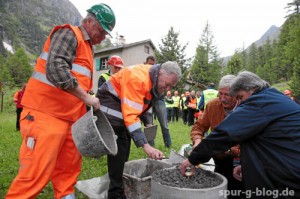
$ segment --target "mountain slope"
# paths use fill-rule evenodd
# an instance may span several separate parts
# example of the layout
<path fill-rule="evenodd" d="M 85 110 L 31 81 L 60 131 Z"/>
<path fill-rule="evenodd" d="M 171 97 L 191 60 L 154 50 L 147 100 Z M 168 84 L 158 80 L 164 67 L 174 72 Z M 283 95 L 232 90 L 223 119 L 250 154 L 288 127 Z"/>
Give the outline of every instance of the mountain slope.
<path fill-rule="evenodd" d="M 274 25 L 272 25 L 261 37 L 260 39 L 254 42 L 255 43 L 257 47 L 261 46 L 266 43 L 268 39 L 272 42 L 274 42 L 272 41 L 278 39 L 280 33 L 281 27 L 278 27 Z"/>
<path fill-rule="evenodd" d="M 56 25 L 69 23 L 78 25 L 82 18 L 79 12 L 73 4 L 68 0 L 0 0 L 0 41 L 2 45 L 3 41 L 4 41 L 15 47 L 21 47 L 25 49 L 27 53 L 37 56 L 41 52 L 44 43 L 52 28 Z M 3 54 L 1 48 L 0 53 Z"/>
<path fill-rule="evenodd" d="M 261 38 L 254 42 L 246 48 L 246 52 L 248 52 L 250 48 L 250 46 L 254 43 L 255 43 L 256 47 L 259 47 L 263 45 L 264 45 L 269 39 L 271 43 L 272 42 L 277 39 L 278 39 L 281 29 L 281 27 L 278 27 L 274 25 L 272 25 L 261 37 Z M 232 56 L 228 56 L 226 57 L 222 57 L 222 65 L 226 66 L 229 60 L 230 60 Z"/>

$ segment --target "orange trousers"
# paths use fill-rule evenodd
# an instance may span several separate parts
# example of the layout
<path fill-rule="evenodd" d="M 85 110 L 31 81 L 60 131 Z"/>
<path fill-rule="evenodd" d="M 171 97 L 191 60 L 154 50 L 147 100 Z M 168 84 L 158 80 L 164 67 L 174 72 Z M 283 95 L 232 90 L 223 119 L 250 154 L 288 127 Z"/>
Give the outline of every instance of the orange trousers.
<path fill-rule="evenodd" d="M 82 159 L 80 154 L 74 144 L 71 133 L 71 126 L 73 122 L 62 120 L 28 108 L 24 108 L 22 112 L 20 121 L 22 138 L 23 140 L 20 150 L 19 161 L 20 165 L 18 173 L 11 185 L 6 196 L 6 199 L 29 199 L 36 198 L 42 189 L 51 181 L 53 186 L 55 199 L 59 199 L 67 195 L 74 193 L 74 186 L 80 173 Z"/>

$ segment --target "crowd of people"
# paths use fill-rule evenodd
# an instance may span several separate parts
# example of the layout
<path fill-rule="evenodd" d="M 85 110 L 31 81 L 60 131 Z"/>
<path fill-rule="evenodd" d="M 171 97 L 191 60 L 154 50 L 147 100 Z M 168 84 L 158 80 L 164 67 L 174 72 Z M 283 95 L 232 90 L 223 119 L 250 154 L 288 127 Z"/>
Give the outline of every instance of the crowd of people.
<path fill-rule="evenodd" d="M 115 26 L 115 14 L 107 4 L 97 4 L 87 10 L 88 14 L 79 26 L 66 25 L 54 27 L 46 41 L 42 52 L 36 63 L 33 74 L 26 85 L 14 95 L 17 115 L 16 129 L 20 131 L 23 139 L 19 156 L 20 167 L 17 175 L 11 185 L 5 198 L 35 198 L 51 180 L 54 190 L 54 199 L 75 199 L 74 186 L 81 171 L 82 158 L 72 139 L 71 125 L 87 112 L 86 106 L 92 106 L 94 110 L 100 109 L 106 116 L 116 134 L 118 151 L 116 155 L 107 155 L 108 174 L 110 181 L 108 192 L 108 199 L 126 199 L 122 177 L 125 163 L 129 159 L 131 140 L 137 148 L 141 148 L 150 159 L 163 159 L 164 153 L 155 147 L 154 140 L 148 142 L 142 129 L 142 123 L 146 126 L 153 125 L 153 117 L 158 118 L 163 136 L 165 147 L 170 148 L 172 143 L 168 126 L 169 122 L 181 122 L 191 128 L 190 136 L 193 149 L 187 160 L 181 162 L 180 169 L 184 176 L 187 168 L 207 161 L 213 157 L 215 164 L 215 171 L 225 176 L 228 181 L 228 190 L 249 190 L 262 189 L 283 191 L 287 188 L 293 191 L 295 199 L 300 197 L 300 189 L 298 183 L 300 179 L 300 108 L 298 101 L 289 89 L 281 93 L 255 74 L 245 70 L 235 75 L 226 75 L 222 77 L 216 90 L 213 82 L 203 91 L 188 90 L 181 94 L 173 89 L 182 76 L 179 63 L 172 61 L 156 64 L 154 56 L 149 56 L 143 64 L 126 67 L 121 57 L 114 55 L 108 61 L 109 71 L 99 77 L 96 98 L 89 94 L 92 88 L 93 60 L 93 45 L 100 44 Z"/>

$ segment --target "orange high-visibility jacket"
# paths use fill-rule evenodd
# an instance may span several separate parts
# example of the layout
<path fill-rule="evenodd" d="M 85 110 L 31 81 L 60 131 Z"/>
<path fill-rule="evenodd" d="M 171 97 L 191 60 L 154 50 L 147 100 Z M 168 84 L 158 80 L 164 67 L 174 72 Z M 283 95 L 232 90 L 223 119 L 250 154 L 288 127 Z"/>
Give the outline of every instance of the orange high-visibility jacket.
<path fill-rule="evenodd" d="M 197 103 L 197 98 L 196 97 L 192 97 L 190 96 L 189 98 L 188 107 L 194 109 L 196 109 Z"/>
<path fill-rule="evenodd" d="M 16 108 L 23 108 L 22 104 L 21 106 L 21 101 L 24 94 L 24 90 L 20 90 L 15 93 L 13 99 L 14 97 L 14 101 L 16 105 Z"/>
<path fill-rule="evenodd" d="M 61 28 L 69 28 L 75 33 L 78 43 L 75 60 L 72 64 L 71 74 L 77 79 L 80 86 L 87 92 L 92 89 L 93 63 L 93 59 L 92 50 L 89 42 L 84 40 L 81 30 L 77 27 L 66 24 L 62 26 L 57 26 L 53 29 L 45 43 L 43 51 L 37 61 L 33 74 L 29 80 L 22 101 L 22 105 L 29 108 L 34 109 L 53 116 L 70 121 L 75 121 L 83 115 L 86 111 L 86 106 L 80 99 L 56 87 L 46 79 L 46 65 L 50 44 L 50 36 L 56 31 Z"/>
<path fill-rule="evenodd" d="M 97 93 L 97 97 L 99 97 L 102 111 L 107 114 L 109 119 L 112 118 L 111 124 L 114 125 L 117 119 L 122 123 L 124 123 L 134 141 L 137 146 L 143 146 L 147 141 L 144 134 L 141 129 L 141 122 L 139 116 L 147 109 L 153 104 L 150 102 L 158 98 L 157 97 L 154 91 L 154 86 L 153 81 L 155 84 L 158 73 L 160 65 L 136 65 L 123 68 L 122 70 L 115 74 L 111 76 L 109 80 L 105 83 L 107 86 L 107 91 L 106 88 L 102 86 L 99 90 L 99 96 Z M 105 100 L 108 96 L 108 95 L 112 95 L 120 99 L 119 101 Z M 150 71 L 156 71 L 153 73 Z M 150 69 L 157 68 L 154 70 Z"/>

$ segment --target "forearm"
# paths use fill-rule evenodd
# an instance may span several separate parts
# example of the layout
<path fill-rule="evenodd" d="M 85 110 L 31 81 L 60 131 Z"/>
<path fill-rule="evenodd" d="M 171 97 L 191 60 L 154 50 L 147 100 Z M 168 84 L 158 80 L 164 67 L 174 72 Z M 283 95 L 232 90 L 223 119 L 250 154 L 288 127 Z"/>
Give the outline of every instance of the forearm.
<path fill-rule="evenodd" d="M 66 90 L 66 91 L 75 96 L 81 100 L 87 105 L 92 105 L 88 103 L 90 102 L 89 101 L 90 95 L 86 92 L 79 86 L 75 87 L 77 88 Z"/>
<path fill-rule="evenodd" d="M 81 100 L 87 105 L 89 106 L 93 106 L 94 108 L 94 110 L 98 110 L 100 108 L 100 104 L 99 99 L 94 97 L 90 95 L 86 92 L 79 86 L 75 87 L 77 88 L 71 89 L 65 91 L 68 92 Z"/>
<path fill-rule="evenodd" d="M 194 144 L 196 139 L 200 139 L 202 140 L 204 136 L 204 134 L 209 128 L 209 124 L 205 124 L 208 123 L 204 121 L 205 119 L 205 117 L 202 118 L 197 120 L 193 126 L 191 130 L 191 132 L 190 137 L 193 144 Z"/>
<path fill-rule="evenodd" d="M 64 28 L 65 29 L 60 29 L 55 32 L 51 37 L 51 42 L 48 54 L 47 62 L 46 67 L 46 76 L 49 81 L 54 85 L 59 88 L 65 90 L 71 90 L 77 88 L 78 84 L 77 80 L 70 72 L 72 64 L 75 58 L 77 45 L 77 41 L 74 33 L 70 29 Z"/>
<path fill-rule="evenodd" d="M 190 136 L 190 138 L 192 142 L 193 143 L 194 143 L 196 139 L 200 139 L 202 140 L 204 136 L 205 131 L 206 132 L 204 128 L 201 128 L 199 125 L 198 127 L 196 122 L 192 128 Z"/>
<path fill-rule="evenodd" d="M 145 135 L 140 128 L 135 130 L 131 132 L 130 131 L 130 135 L 136 146 L 137 147 L 144 147 L 144 145 L 148 143 L 146 138 Z"/>
<path fill-rule="evenodd" d="M 203 138 L 204 137 L 202 132 L 198 132 L 195 131 L 191 132 L 191 141 L 193 145 L 195 144 L 196 140 L 200 140 L 200 142 Z"/>
<path fill-rule="evenodd" d="M 206 162 L 213 156 L 228 150 L 233 145 L 234 145 L 229 137 L 226 133 L 212 132 L 209 136 L 202 140 L 200 144 L 196 146 L 197 147 L 193 150 L 188 159 L 193 165 L 197 165 L 197 164 Z"/>

